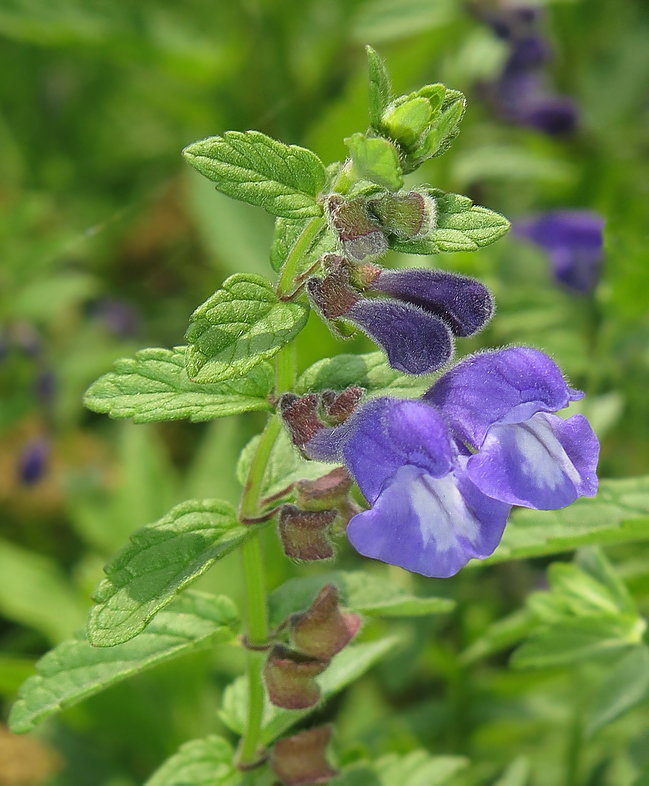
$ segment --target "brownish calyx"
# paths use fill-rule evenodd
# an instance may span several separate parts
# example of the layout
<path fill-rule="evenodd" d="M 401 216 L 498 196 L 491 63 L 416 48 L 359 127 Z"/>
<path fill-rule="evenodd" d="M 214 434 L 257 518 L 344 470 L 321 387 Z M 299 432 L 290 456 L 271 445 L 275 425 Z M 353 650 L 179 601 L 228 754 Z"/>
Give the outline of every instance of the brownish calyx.
<path fill-rule="evenodd" d="M 339 773 L 332 768 L 326 758 L 326 751 L 332 737 L 332 726 L 324 726 L 300 732 L 295 735 L 281 739 L 274 745 L 270 758 L 270 766 L 275 775 L 280 779 L 283 786 L 316 786 L 320 784 L 325 784 Z"/>
<path fill-rule="evenodd" d="M 329 660 L 346 646 L 357 633 L 361 624 L 361 617 L 357 614 L 341 611 L 338 591 L 334 584 L 327 584 L 322 588 L 309 608 L 304 612 L 294 615 L 290 618 L 291 638 L 293 645 L 302 652 L 319 659 Z"/>
<path fill-rule="evenodd" d="M 326 509 L 314 510 L 304 510 L 294 505 L 288 504 L 282 506 L 279 517 L 278 530 L 285 554 L 294 559 L 306 561 L 313 561 L 333 558 L 334 550 L 328 535 L 330 528 L 337 515 L 337 510 Z"/>

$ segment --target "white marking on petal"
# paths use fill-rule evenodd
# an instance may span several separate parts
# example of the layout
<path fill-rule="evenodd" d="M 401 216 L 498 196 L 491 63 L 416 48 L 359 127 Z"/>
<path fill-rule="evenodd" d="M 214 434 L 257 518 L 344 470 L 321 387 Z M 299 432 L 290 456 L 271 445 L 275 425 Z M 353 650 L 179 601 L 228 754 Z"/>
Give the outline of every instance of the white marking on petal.
<path fill-rule="evenodd" d="M 405 486 L 413 509 L 417 517 L 424 548 L 433 542 L 439 552 L 446 552 L 457 548 L 460 537 L 472 544 L 480 534 L 480 523 L 468 508 L 456 484 L 453 476 L 449 474 L 441 478 L 434 478 L 427 474 L 419 474 Z M 400 472 L 406 468 L 402 468 L 395 475 L 396 482 Z"/>
<path fill-rule="evenodd" d="M 540 413 L 522 423 L 505 427 L 511 430 L 522 461 L 521 470 L 524 476 L 530 478 L 536 486 L 553 490 L 563 485 L 566 477 L 578 488 L 581 479 L 579 473 L 571 461 L 563 447 L 553 432 L 551 424 L 546 417 Z"/>

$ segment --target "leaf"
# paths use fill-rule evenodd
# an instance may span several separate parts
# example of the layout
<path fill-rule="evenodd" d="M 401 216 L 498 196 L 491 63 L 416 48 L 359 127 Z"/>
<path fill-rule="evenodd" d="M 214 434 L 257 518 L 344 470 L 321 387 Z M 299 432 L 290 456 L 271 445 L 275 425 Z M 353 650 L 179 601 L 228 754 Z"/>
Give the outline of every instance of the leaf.
<path fill-rule="evenodd" d="M 595 696 L 586 732 L 591 734 L 615 720 L 635 706 L 649 699 L 649 650 L 645 644 L 640 644 L 616 663 L 609 672 L 605 680 L 599 687 Z"/>
<path fill-rule="evenodd" d="M 426 750 L 415 750 L 403 756 L 391 754 L 378 759 L 374 764 L 374 768 L 379 776 L 382 786 L 443 786 L 458 772 L 468 766 L 469 762 L 465 757 L 453 756 L 431 756 Z"/>
<path fill-rule="evenodd" d="M 260 494 L 262 498 L 269 497 L 275 497 L 280 494 L 292 484 L 301 479 L 314 480 L 330 472 L 333 468 L 333 464 L 307 460 L 302 457 L 292 443 L 286 431 L 282 429 L 274 445 L 264 473 Z M 259 436 L 255 436 L 245 447 L 240 456 L 237 468 L 237 477 L 243 486 L 251 461 L 259 440 Z"/>
<path fill-rule="evenodd" d="M 180 591 L 204 573 L 216 562 L 243 542 L 256 528 L 239 526 L 233 506 L 220 500 L 191 500 L 176 506 L 163 518 L 134 532 L 130 543 L 120 550 L 105 567 L 107 577 L 100 582 L 93 596 L 97 604 L 90 612 L 87 628 L 89 640 L 97 647 L 111 647 L 129 640 L 142 631 L 155 614 L 171 602 Z"/>
<path fill-rule="evenodd" d="M 218 190 L 230 197 L 262 207 L 274 215 L 290 218 L 300 218 L 321 215 L 322 209 L 315 199 L 325 185 L 325 169 L 319 158 L 311 151 L 301 147 L 281 143 L 257 131 L 228 131 L 222 137 L 215 136 L 191 144 L 182 152 L 190 163 L 202 174 L 215 183 Z"/>
<path fill-rule="evenodd" d="M 472 201 L 466 196 L 442 192 L 436 189 L 425 190 L 435 199 L 438 209 L 436 229 L 423 239 L 405 240 L 394 237 L 389 238 L 390 247 L 399 252 L 419 254 L 435 254 L 443 252 L 472 251 L 491 244 L 507 232 L 510 227 L 509 221 L 503 216 L 482 206 L 473 205 Z"/>
<path fill-rule="evenodd" d="M 577 566 L 595 579 L 605 587 L 615 606 L 620 611 L 630 613 L 636 613 L 636 606 L 630 593 L 625 584 L 615 572 L 613 567 L 606 557 L 601 548 L 593 546 L 580 549 L 577 553 L 575 561 Z"/>
<path fill-rule="evenodd" d="M 416 377 L 405 375 L 391 368 L 382 352 L 373 352 L 359 355 L 343 354 L 320 360 L 308 368 L 297 380 L 296 391 L 301 394 L 311 391 L 330 389 L 341 391 L 350 386 L 359 386 L 365 388 L 370 395 L 389 395 L 399 397 L 419 397 L 433 384 L 430 376 Z"/>
<path fill-rule="evenodd" d="M 190 381 L 185 368 L 186 347 L 177 347 L 173 350 L 149 348 L 137 352 L 134 358 L 124 358 L 115 362 L 113 371 L 103 376 L 89 387 L 83 401 L 91 411 L 107 413 L 114 418 L 132 417 L 135 423 L 172 420 L 187 418 L 196 423 L 248 411 L 272 409 L 267 397 L 273 386 L 272 368 L 264 362 L 256 366 L 243 378 L 214 384 L 201 384 Z"/>
<path fill-rule="evenodd" d="M 370 126 L 378 133 L 381 127 L 381 116 L 392 99 L 392 91 L 389 73 L 384 61 L 370 45 L 365 47 L 368 60 L 369 80 L 369 94 L 368 98 Z"/>
<path fill-rule="evenodd" d="M 58 642 L 71 635 L 83 623 L 86 605 L 76 593 L 71 583 L 55 562 L 47 556 L 35 553 L 14 544 L 8 540 L 0 539 L 0 612 L 7 618 L 40 631 L 52 642 Z"/>
<path fill-rule="evenodd" d="M 232 639 L 238 629 L 239 623 L 236 609 L 229 598 L 188 591 L 179 598 L 169 610 L 163 612 L 154 620 L 146 631 L 130 641 L 110 648 L 92 647 L 81 631 L 75 639 L 61 643 L 37 663 L 37 674 L 29 678 L 21 688 L 18 700 L 12 709 L 9 721 L 13 732 L 22 733 L 31 730 L 38 723 L 55 712 L 73 705 L 113 684 L 158 664 L 193 651 Z"/>
<path fill-rule="evenodd" d="M 269 595 L 269 613 L 271 624 L 277 626 L 292 613 L 304 610 L 311 604 L 318 592 L 325 584 L 332 583 L 338 588 L 342 605 L 350 611 L 379 616 L 416 616 L 451 612 L 456 605 L 452 599 L 433 597 L 417 597 L 381 576 L 374 576 L 366 573 L 336 571 L 315 576 L 301 577 L 288 580 Z"/>
<path fill-rule="evenodd" d="M 270 257 L 271 264 L 274 270 L 279 272 L 284 264 L 295 243 L 305 229 L 309 220 L 280 218 L 276 218 L 275 231 L 271 248 Z M 303 254 L 299 265 L 296 270 L 297 277 L 310 269 L 322 255 L 337 251 L 338 247 L 337 239 L 327 224 L 323 222 L 318 232 Z"/>
<path fill-rule="evenodd" d="M 301 719 L 313 712 L 324 702 L 360 677 L 385 655 L 397 646 L 400 638 L 391 636 L 373 642 L 349 645 L 336 655 L 323 673 L 316 678 L 321 690 L 321 701 L 317 706 L 302 710 L 288 710 L 271 705 L 266 698 L 264 713 L 262 740 L 264 744 L 269 744 Z M 248 685 L 246 677 L 240 677 L 225 690 L 223 702 L 223 709 L 219 714 L 224 723 L 236 733 L 243 733 L 247 710 L 247 699 Z"/>
<path fill-rule="evenodd" d="M 492 557 L 481 562 L 493 563 L 533 556 L 549 555 L 588 545 L 608 545 L 649 539 L 649 476 L 635 478 L 601 481 L 598 495 L 594 498 L 581 498 L 566 508 L 554 511 L 517 510 L 506 527 L 501 543 Z"/>
<path fill-rule="evenodd" d="M 586 659 L 600 656 L 639 643 L 647 623 L 631 615 L 601 615 L 603 616 L 583 617 L 539 628 L 513 653 L 510 664 L 513 668 L 545 668 L 565 665 Z"/>
<path fill-rule="evenodd" d="M 217 383 L 236 376 L 241 377 L 261 362 L 273 356 L 303 328 L 307 321 L 309 309 L 306 304 L 280 301 L 269 282 L 262 277 L 251 274 L 235 274 L 227 279 L 219 290 L 194 311 L 186 337 L 190 345 L 186 355 L 187 373 L 192 381 L 202 383 Z"/>
<path fill-rule="evenodd" d="M 242 775 L 236 768 L 233 762 L 234 753 L 230 744 L 224 738 L 212 735 L 202 739 L 197 739 L 186 743 L 147 780 L 144 786 L 234 786 L 240 782 Z"/>
<path fill-rule="evenodd" d="M 531 770 L 530 760 L 525 756 L 519 756 L 509 765 L 501 777 L 493 786 L 528 786 Z"/>
<path fill-rule="evenodd" d="M 522 640 L 538 626 L 538 621 L 530 609 L 525 608 L 516 611 L 505 617 L 492 623 L 480 637 L 471 643 L 467 649 L 460 656 L 461 663 L 470 664 L 482 658 L 508 648 Z"/>
<path fill-rule="evenodd" d="M 356 133 L 344 140 L 349 150 L 353 163 L 355 173 L 360 179 L 371 181 L 391 191 L 398 191 L 403 186 L 403 176 L 396 148 L 388 140 L 381 137 L 373 137 L 369 138 L 360 133 Z"/>

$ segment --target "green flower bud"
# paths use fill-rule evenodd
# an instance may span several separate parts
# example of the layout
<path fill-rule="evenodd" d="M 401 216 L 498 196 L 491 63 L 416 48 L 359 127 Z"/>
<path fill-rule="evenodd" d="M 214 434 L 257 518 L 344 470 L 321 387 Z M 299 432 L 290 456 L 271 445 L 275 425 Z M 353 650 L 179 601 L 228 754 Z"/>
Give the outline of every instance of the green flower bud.
<path fill-rule="evenodd" d="M 433 108 L 428 98 L 413 94 L 401 103 L 393 102 L 384 113 L 382 117 L 382 124 L 388 134 L 407 150 L 417 147 L 421 136 L 430 124 L 433 118 Z"/>
<path fill-rule="evenodd" d="M 424 237 L 436 227 L 437 204 L 431 196 L 416 191 L 406 192 L 392 193 L 387 192 L 369 202 L 370 208 L 379 221 L 385 231 L 404 239 L 412 239 Z"/>

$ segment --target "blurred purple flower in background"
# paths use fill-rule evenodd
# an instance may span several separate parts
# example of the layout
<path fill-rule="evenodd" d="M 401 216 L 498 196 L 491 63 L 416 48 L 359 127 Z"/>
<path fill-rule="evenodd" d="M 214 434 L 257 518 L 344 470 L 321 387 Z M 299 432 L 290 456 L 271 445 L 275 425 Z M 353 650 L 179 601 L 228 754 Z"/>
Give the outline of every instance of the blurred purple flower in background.
<path fill-rule="evenodd" d="M 544 213 L 534 217 L 514 223 L 513 228 L 515 235 L 533 242 L 549 254 L 553 272 L 558 281 L 570 289 L 582 293 L 591 292 L 598 283 L 603 256 L 603 228 L 606 220 L 596 212 L 576 210 L 564 210 Z"/>
<path fill-rule="evenodd" d="M 489 557 L 499 543 L 512 504 L 537 509 L 554 509 L 566 506 L 580 496 L 595 496 L 598 483 L 595 473 L 600 446 L 587 420 L 580 414 L 564 420 L 552 413 L 584 395 L 568 386 L 555 363 L 541 351 L 525 347 L 514 347 L 470 356 L 451 369 L 418 401 L 378 398 L 363 404 L 342 426 L 318 429 L 304 447 L 305 454 L 316 460 L 344 462 L 370 504 L 370 509 L 353 516 L 346 531 L 351 544 L 362 554 L 433 578 L 453 575 L 471 559 Z"/>
<path fill-rule="evenodd" d="M 18 475 L 23 485 L 32 486 L 38 483 L 42 478 L 46 471 L 50 450 L 50 446 L 48 442 L 45 438 L 40 437 L 31 440 L 23 447 L 18 458 Z"/>
<path fill-rule="evenodd" d="M 88 315 L 100 322 L 110 333 L 120 338 L 131 338 L 137 335 L 140 327 L 140 317 L 135 308 L 126 302 L 116 298 L 104 297 L 93 301 L 88 304 Z"/>

